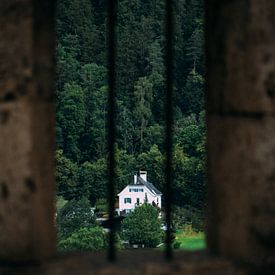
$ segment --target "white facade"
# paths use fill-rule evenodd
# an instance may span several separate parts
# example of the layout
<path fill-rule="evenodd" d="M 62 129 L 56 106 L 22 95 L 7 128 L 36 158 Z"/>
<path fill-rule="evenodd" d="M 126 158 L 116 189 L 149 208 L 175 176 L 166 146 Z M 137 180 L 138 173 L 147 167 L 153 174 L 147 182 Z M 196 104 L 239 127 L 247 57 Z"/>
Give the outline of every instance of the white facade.
<path fill-rule="evenodd" d="M 140 171 L 140 175 L 139 177 L 135 175 L 134 178 L 134 183 L 126 186 L 118 195 L 119 197 L 119 212 L 125 211 L 126 214 L 132 211 L 138 206 L 144 203 L 147 197 L 147 202 L 159 208 L 161 208 L 161 198 L 162 194 L 150 183 L 147 182 L 147 173 L 144 171 Z"/>

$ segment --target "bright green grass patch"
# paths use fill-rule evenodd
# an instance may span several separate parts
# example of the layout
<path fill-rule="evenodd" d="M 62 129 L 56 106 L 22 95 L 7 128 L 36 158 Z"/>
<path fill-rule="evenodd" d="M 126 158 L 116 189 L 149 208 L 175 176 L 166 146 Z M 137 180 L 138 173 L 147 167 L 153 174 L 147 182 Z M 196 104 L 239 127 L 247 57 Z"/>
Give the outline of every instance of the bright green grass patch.
<path fill-rule="evenodd" d="M 177 231 L 175 234 L 175 238 L 174 243 L 180 243 L 180 244 L 179 248 L 183 250 L 193 251 L 196 250 L 200 250 L 206 248 L 205 235 L 204 233 L 200 232 L 186 232 L 182 230 L 177 230 Z"/>

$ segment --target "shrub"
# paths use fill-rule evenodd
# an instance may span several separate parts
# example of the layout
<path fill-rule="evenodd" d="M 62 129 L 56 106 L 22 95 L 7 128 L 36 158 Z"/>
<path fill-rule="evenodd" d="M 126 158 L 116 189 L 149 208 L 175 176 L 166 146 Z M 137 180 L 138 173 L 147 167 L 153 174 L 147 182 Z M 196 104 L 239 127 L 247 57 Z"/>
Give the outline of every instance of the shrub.
<path fill-rule="evenodd" d="M 193 231 L 203 231 L 204 227 L 204 221 L 202 213 L 193 207 L 187 206 L 185 208 L 179 207 L 174 207 L 173 211 L 172 212 L 172 222 L 173 226 L 176 230 L 187 226 L 191 226 Z"/>
<path fill-rule="evenodd" d="M 101 198 L 97 200 L 95 204 L 96 210 L 97 211 L 100 213 L 106 213 L 108 210 L 108 203 L 106 199 L 102 198 Z"/>
<path fill-rule="evenodd" d="M 82 228 L 72 234 L 67 238 L 60 241 L 59 244 L 59 248 L 62 250 L 72 250 L 93 251 L 105 249 L 107 247 L 107 243 L 106 236 L 102 228 L 97 226 L 98 227 L 90 228 Z"/>
<path fill-rule="evenodd" d="M 59 235 L 63 240 L 73 233 L 84 227 L 95 227 L 96 223 L 94 215 L 91 209 L 91 206 L 87 198 L 83 198 L 79 201 L 73 200 L 69 201 L 57 214 L 57 223 Z"/>
<path fill-rule="evenodd" d="M 163 233 L 161 229 L 161 223 L 158 217 L 158 212 L 156 208 L 151 205 L 145 203 L 138 207 L 123 220 L 122 225 L 123 235 L 125 240 L 129 240 L 130 243 L 135 244 L 143 244 L 147 247 L 155 247 L 162 241 Z"/>
<path fill-rule="evenodd" d="M 174 250 L 175 249 L 179 249 L 181 245 L 181 243 L 179 242 L 174 242 L 173 245 Z"/>

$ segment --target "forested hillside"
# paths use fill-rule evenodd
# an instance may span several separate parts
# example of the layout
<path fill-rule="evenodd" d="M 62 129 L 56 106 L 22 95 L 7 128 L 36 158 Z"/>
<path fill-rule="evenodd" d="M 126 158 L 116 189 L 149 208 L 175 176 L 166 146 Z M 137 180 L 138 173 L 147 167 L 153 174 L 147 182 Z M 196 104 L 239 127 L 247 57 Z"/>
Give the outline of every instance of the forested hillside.
<path fill-rule="evenodd" d="M 87 197 L 93 205 L 99 198 L 106 198 L 106 125 L 107 103 L 106 60 L 106 2 L 102 0 L 57 0 L 57 7 L 56 91 L 57 97 L 57 173 L 58 195 L 68 200 Z M 141 169 L 147 170 L 149 179 L 160 190 L 164 190 L 164 171 L 163 167 L 164 153 L 164 102 L 165 98 L 164 75 L 164 0 L 120 0 L 118 9 L 117 44 L 117 163 L 117 192 L 132 181 L 133 173 Z M 175 5 L 175 35 L 174 116 L 175 121 L 174 130 L 174 205 L 180 208 L 202 210 L 204 205 L 205 187 L 205 153 L 204 96 L 203 9 L 202 0 L 176 0 Z"/>

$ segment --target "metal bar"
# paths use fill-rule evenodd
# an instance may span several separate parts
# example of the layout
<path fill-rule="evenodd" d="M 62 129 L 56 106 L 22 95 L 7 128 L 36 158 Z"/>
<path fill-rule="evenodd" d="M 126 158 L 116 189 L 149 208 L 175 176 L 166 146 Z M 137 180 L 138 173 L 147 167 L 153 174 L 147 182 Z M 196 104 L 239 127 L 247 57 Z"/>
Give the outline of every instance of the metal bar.
<path fill-rule="evenodd" d="M 168 261 L 172 259 L 172 248 L 171 244 L 172 240 L 171 231 L 171 213 L 172 191 L 172 141 L 173 119 L 173 40 L 174 27 L 173 25 L 172 0 L 166 0 L 165 4 L 166 18 L 166 27 L 165 32 L 166 37 L 165 60 L 165 69 L 166 91 L 166 102 L 165 111 L 166 121 L 165 144 L 166 157 L 165 162 L 165 198 L 166 226 L 167 224 L 166 237 L 165 257 Z"/>
<path fill-rule="evenodd" d="M 108 138 L 108 194 L 109 210 L 108 208 L 109 215 L 110 229 L 109 238 L 108 257 L 109 261 L 113 261 L 116 259 L 115 242 L 115 222 L 114 218 L 115 206 L 115 169 L 116 165 L 115 160 L 115 139 L 116 135 L 115 118 L 115 100 L 116 94 L 115 90 L 116 82 L 115 63 L 116 53 L 116 37 L 115 28 L 117 16 L 117 0 L 109 0 L 108 3 L 108 68 Z"/>

